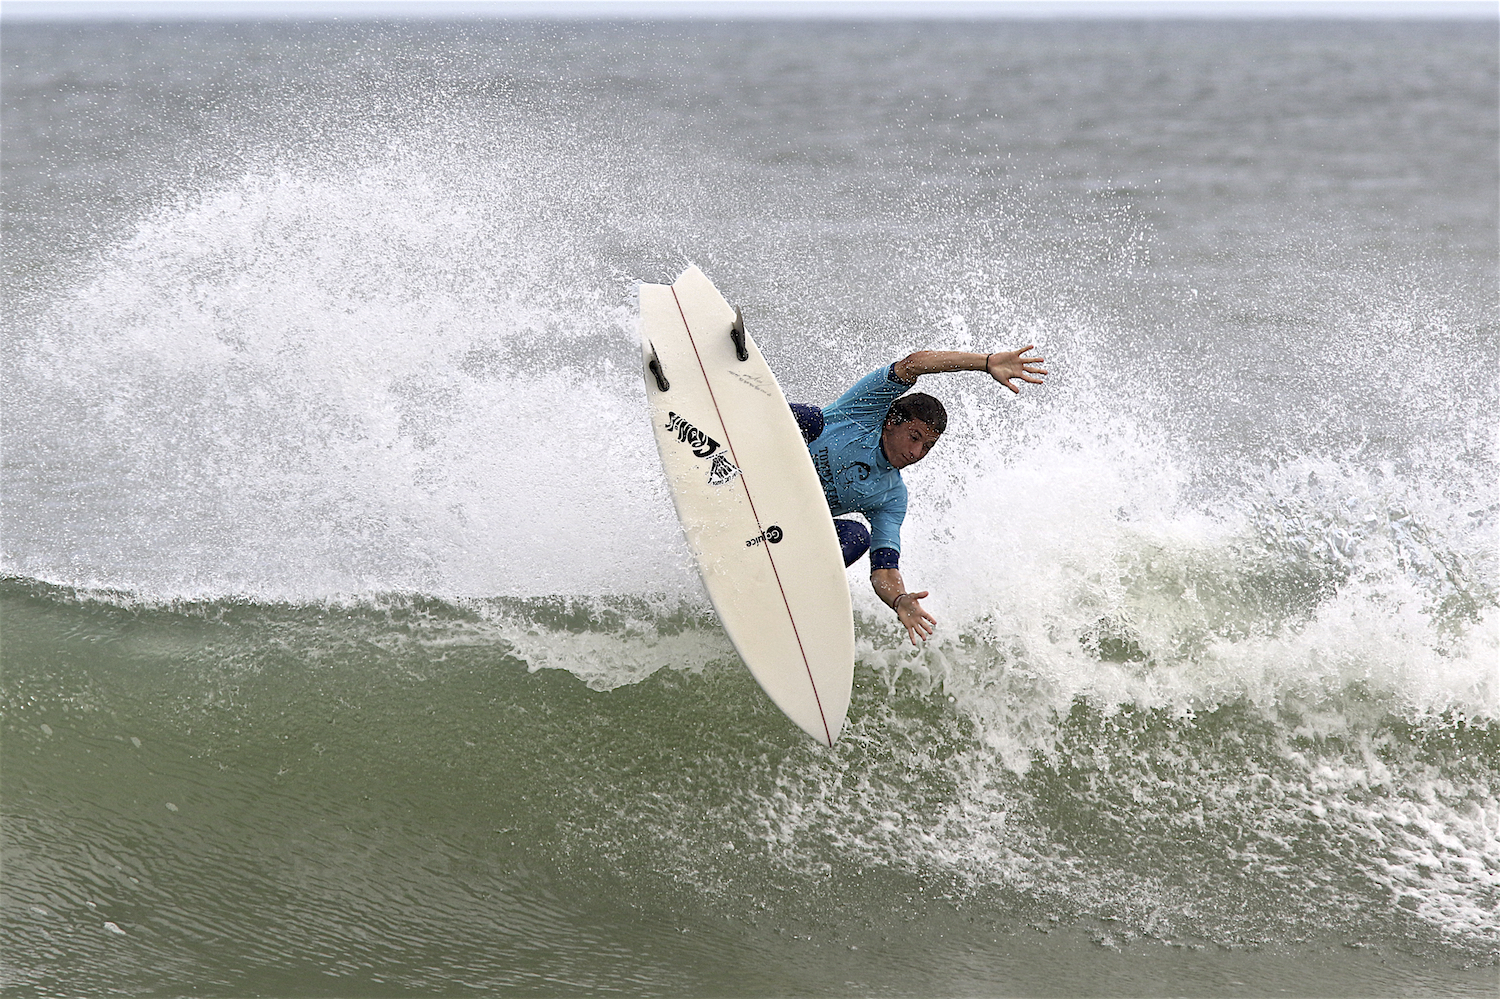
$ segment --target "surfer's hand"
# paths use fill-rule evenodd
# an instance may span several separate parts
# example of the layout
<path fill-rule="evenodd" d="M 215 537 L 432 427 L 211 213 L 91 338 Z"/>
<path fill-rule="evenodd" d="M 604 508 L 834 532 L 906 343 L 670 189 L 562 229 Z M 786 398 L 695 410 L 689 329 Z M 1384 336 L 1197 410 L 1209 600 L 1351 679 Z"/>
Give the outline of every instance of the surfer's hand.
<path fill-rule="evenodd" d="M 919 600 L 929 595 L 929 590 L 916 593 L 903 593 L 898 596 L 893 607 L 900 623 L 907 629 L 909 638 L 913 645 L 917 645 L 919 636 L 924 642 L 933 633 L 936 623 L 936 619 L 921 607 Z"/>
<path fill-rule="evenodd" d="M 1034 384 L 1043 384 L 1043 377 L 1049 373 L 1039 365 L 1046 363 L 1042 357 L 1022 357 L 1026 352 L 1035 349 L 1032 344 L 1018 350 L 1007 352 L 998 352 L 988 355 L 986 362 L 986 370 L 995 380 L 1014 393 L 1019 394 L 1021 386 L 1012 383 L 1012 378 Z"/>

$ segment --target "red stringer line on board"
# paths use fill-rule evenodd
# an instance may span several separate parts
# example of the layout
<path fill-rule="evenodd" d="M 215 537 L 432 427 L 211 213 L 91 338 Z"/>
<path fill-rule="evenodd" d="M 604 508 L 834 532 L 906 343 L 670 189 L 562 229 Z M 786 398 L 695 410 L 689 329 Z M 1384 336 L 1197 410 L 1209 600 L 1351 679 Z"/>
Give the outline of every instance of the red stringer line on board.
<path fill-rule="evenodd" d="M 769 544 L 759 545 L 766 553 L 775 577 L 806 669 L 829 746 L 833 746 L 833 740 L 826 717 L 821 705 L 821 700 L 806 652 L 801 641 L 800 635 Z M 703 375 L 712 401 L 733 460 L 739 465 L 727 427 L 723 419 L 703 362 L 674 285 L 671 289 L 686 331 Z M 743 486 L 759 531 L 764 532 L 749 489 L 746 475 L 741 471 L 739 478 Z"/>

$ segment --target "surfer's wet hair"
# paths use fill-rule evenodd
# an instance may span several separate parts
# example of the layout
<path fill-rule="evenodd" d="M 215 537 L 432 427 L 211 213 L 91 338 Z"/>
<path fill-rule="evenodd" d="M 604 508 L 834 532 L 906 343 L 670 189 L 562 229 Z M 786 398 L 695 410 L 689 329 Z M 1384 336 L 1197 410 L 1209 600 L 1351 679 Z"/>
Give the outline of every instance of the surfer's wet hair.
<path fill-rule="evenodd" d="M 939 400 L 927 394 L 918 392 L 905 395 L 897 399 L 890 407 L 886 421 L 886 426 L 893 426 L 913 420 L 918 420 L 928 424 L 934 432 L 941 434 L 945 431 L 947 418 L 945 409 Z"/>

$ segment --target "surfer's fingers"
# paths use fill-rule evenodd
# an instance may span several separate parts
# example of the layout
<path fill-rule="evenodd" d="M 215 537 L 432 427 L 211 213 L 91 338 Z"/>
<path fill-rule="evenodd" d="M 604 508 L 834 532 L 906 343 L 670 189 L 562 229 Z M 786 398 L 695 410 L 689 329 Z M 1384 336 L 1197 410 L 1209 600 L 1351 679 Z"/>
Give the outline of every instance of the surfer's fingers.
<path fill-rule="evenodd" d="M 937 621 L 923 611 L 921 617 L 906 625 L 907 630 L 913 644 L 916 645 L 919 637 L 924 641 L 934 633 L 934 626 Z"/>

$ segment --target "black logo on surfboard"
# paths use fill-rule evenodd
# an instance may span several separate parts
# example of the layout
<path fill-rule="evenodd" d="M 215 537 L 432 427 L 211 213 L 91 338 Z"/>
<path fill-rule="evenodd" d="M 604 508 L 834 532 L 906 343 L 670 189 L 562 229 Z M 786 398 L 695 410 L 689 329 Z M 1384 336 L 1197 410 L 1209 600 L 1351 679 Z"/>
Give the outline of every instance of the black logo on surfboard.
<path fill-rule="evenodd" d="M 747 547 L 752 547 L 759 544 L 763 541 L 767 542 L 771 544 L 776 544 L 783 540 L 784 534 L 783 530 L 777 525 L 772 525 L 759 535 L 745 542 Z"/>
<path fill-rule="evenodd" d="M 708 481 L 710 485 L 723 485 L 742 473 L 741 469 L 734 465 L 727 455 L 721 453 L 714 456 L 710 469 Z"/>
<path fill-rule="evenodd" d="M 679 441 L 689 446 L 696 457 L 703 458 L 712 458 L 708 479 L 710 485 L 723 485 L 742 473 L 726 454 L 718 452 L 721 444 L 674 412 L 669 412 L 666 429 L 676 434 Z"/>
<path fill-rule="evenodd" d="M 676 433 L 679 441 L 689 445 L 697 457 L 705 458 L 715 453 L 720 446 L 718 442 L 691 424 L 674 412 L 669 412 L 669 418 L 665 428 Z"/>

